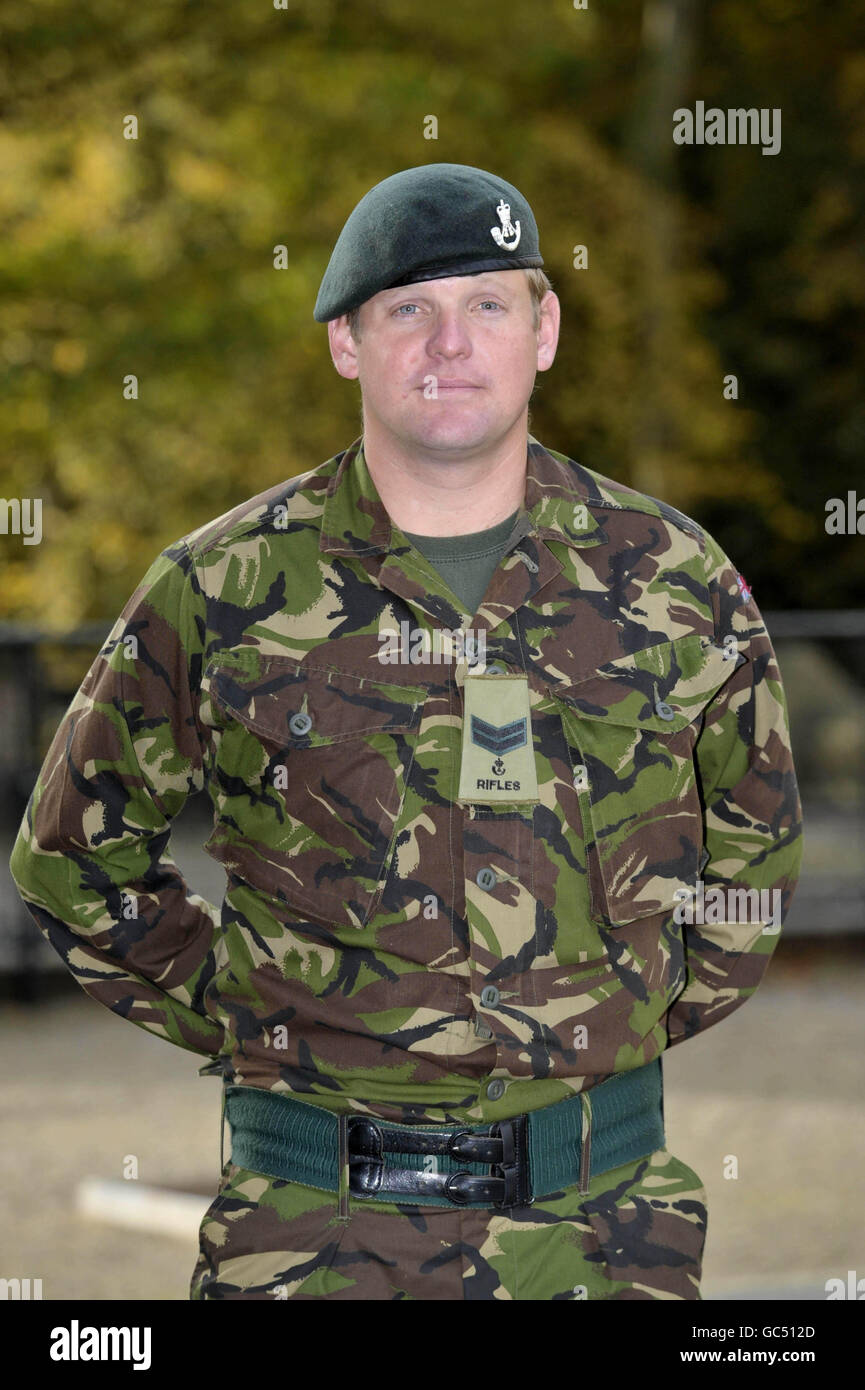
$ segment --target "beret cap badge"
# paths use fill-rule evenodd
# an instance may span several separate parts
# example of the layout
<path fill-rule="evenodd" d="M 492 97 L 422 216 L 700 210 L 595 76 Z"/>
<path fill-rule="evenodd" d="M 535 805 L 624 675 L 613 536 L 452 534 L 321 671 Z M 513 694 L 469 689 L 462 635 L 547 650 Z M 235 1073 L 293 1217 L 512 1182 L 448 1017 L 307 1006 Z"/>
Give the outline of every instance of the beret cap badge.
<path fill-rule="evenodd" d="M 510 221 L 510 206 L 502 198 L 496 208 L 502 227 L 495 226 L 490 229 L 492 237 L 498 246 L 509 251 L 515 249 L 519 242 L 521 232 L 519 219 L 515 224 Z"/>

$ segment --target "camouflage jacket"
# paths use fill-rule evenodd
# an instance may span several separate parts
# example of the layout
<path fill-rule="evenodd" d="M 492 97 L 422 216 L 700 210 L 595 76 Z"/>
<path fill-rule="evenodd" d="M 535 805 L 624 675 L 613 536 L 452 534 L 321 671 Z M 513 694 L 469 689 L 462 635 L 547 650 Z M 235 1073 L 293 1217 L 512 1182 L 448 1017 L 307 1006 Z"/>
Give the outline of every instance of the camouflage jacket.
<path fill-rule="evenodd" d="M 781 679 L 761 614 L 730 561 L 703 528 L 673 508 L 595 473 L 529 437 L 525 506 L 477 614 L 467 615 L 440 575 L 391 523 L 369 475 L 360 440 L 322 466 L 272 488 L 173 544 L 156 559 L 114 626 L 59 727 L 22 820 L 10 867 L 34 919 L 89 995 L 150 1032 L 215 1059 L 234 1082 L 285 1092 L 338 1111 L 360 1110 L 394 1120 L 480 1123 L 535 1109 L 644 1062 L 731 1014 L 760 984 L 798 877 L 802 822 Z M 168 852 L 171 821 L 189 796 L 206 788 L 215 814 L 207 849 L 228 875 L 221 909 L 190 891 Z M 682 921 L 682 903 L 701 890 L 772 890 L 782 908 L 771 923 L 723 910 Z M 428 636 L 394 648 L 392 633 Z M 480 771 L 476 799 L 460 785 Z M 518 755 L 524 781 L 506 775 Z"/>

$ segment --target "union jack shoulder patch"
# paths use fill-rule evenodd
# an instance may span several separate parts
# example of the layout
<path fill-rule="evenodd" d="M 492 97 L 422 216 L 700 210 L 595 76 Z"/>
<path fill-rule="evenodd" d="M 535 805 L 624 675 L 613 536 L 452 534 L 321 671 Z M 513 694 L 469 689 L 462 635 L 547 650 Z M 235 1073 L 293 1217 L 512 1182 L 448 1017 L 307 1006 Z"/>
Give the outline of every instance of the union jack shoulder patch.
<path fill-rule="evenodd" d="M 743 601 L 748 603 L 752 598 L 752 592 L 743 575 L 737 572 L 736 579 Z"/>

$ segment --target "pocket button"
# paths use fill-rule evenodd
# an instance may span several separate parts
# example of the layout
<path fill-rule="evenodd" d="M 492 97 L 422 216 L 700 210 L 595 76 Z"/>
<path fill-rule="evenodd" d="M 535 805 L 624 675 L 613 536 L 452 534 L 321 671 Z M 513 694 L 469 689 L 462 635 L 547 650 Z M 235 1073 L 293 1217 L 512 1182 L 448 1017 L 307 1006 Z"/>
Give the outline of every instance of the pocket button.
<path fill-rule="evenodd" d="M 297 713 L 290 718 L 289 723 L 289 730 L 294 735 L 301 736 L 307 733 L 312 726 L 312 719 L 307 713 Z"/>

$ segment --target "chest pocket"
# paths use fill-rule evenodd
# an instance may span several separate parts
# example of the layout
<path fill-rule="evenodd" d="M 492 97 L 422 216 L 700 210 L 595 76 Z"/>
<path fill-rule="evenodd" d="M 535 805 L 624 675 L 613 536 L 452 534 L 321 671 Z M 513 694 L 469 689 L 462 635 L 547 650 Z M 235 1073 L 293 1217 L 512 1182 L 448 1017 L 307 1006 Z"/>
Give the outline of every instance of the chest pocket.
<path fill-rule="evenodd" d="M 288 659 L 242 652 L 219 658 L 208 666 L 205 677 L 214 715 L 221 728 L 213 791 L 220 817 L 206 849 L 241 879 L 286 902 L 291 908 L 329 925 L 362 927 L 375 911 L 383 890 L 414 752 L 424 690 L 306 666 Z"/>
<path fill-rule="evenodd" d="M 600 924 L 615 926 L 677 907 L 679 889 L 693 888 L 701 868 L 704 822 L 694 750 L 706 706 L 745 658 L 696 635 L 659 645 L 606 664 L 590 679 L 555 693 L 562 704 L 562 720 L 571 756 L 582 815 L 592 915 Z"/>

